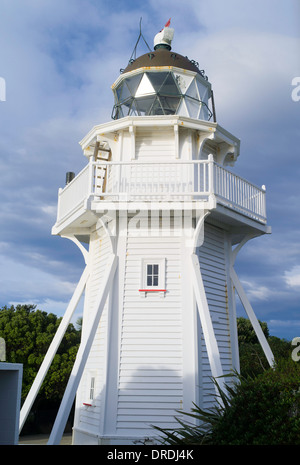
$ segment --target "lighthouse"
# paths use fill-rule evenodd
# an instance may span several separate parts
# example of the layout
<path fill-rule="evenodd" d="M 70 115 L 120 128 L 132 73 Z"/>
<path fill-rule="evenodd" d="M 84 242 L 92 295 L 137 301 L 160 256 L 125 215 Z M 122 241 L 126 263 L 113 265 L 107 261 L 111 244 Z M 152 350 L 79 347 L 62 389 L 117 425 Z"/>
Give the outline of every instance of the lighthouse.
<path fill-rule="evenodd" d="M 82 251 L 84 265 L 82 275 L 61 324 L 21 413 L 21 423 L 25 418 L 80 298 L 84 294 L 82 339 L 75 363 L 48 444 L 58 444 L 72 405 L 76 396 L 73 444 L 117 445 L 156 444 L 157 433 L 153 426 L 172 428 L 177 426 L 174 416 L 191 409 L 194 402 L 205 410 L 214 403 L 215 386 L 213 379 L 223 388 L 225 375 L 239 369 L 239 358 L 235 302 L 238 295 L 251 322 L 270 365 L 274 364 L 273 356 L 249 301 L 234 268 L 239 250 L 251 239 L 270 232 L 266 217 L 266 191 L 234 173 L 234 168 L 240 152 L 240 140 L 217 123 L 211 83 L 197 62 L 175 52 L 172 47 L 174 29 L 168 24 L 154 37 L 154 49 L 131 60 L 112 86 L 114 101 L 111 121 L 94 126 L 80 143 L 86 162 L 85 168 L 76 176 L 68 174 L 66 186 L 59 190 L 57 220 L 51 233 L 72 240 Z"/>

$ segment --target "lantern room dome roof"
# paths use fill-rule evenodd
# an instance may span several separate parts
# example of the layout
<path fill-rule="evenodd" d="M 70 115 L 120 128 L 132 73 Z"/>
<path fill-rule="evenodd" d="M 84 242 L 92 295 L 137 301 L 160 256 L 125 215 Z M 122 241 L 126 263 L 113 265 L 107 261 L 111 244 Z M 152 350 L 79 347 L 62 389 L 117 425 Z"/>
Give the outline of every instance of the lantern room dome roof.
<path fill-rule="evenodd" d="M 161 67 L 163 66 L 180 68 L 186 70 L 192 71 L 197 73 L 202 74 L 196 64 L 196 63 L 181 55 L 165 48 L 157 48 L 159 49 L 147 53 L 130 62 L 123 72 L 125 73 L 146 67 Z"/>

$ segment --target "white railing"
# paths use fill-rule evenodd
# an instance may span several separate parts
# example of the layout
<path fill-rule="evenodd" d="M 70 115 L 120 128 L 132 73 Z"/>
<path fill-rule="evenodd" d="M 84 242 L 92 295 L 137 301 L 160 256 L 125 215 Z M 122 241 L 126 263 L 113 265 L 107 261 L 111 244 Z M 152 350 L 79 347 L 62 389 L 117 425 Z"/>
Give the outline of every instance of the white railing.
<path fill-rule="evenodd" d="M 259 220 L 264 221 L 266 220 L 266 212 L 265 189 L 259 188 L 253 184 L 227 170 L 223 167 L 217 164 L 214 164 L 214 192 L 218 199 L 227 206 L 238 210 L 245 214 L 252 216 Z"/>
<path fill-rule="evenodd" d="M 266 222 L 265 191 L 217 164 L 216 165 L 211 156 L 208 160 L 188 161 L 177 160 L 173 162 L 144 162 L 136 160 L 128 162 L 90 162 L 74 179 L 71 183 L 59 191 L 58 214 L 57 222 L 60 222 L 84 205 L 85 200 L 91 197 L 95 200 L 131 201 L 140 200 L 146 201 L 155 200 L 208 200 L 210 195 L 214 195 L 218 202 L 229 208 L 236 210 L 261 222 Z"/>
<path fill-rule="evenodd" d="M 100 193 L 103 198 L 116 197 L 117 201 L 121 195 L 122 199 L 130 200 L 143 199 L 147 200 L 156 199 L 162 200 L 173 199 L 181 199 L 197 197 L 206 197 L 210 194 L 209 187 L 211 183 L 209 181 L 209 161 L 177 161 L 172 163 L 168 162 L 139 162 L 141 161 L 114 163 L 115 162 L 106 163 L 106 189 Z"/>
<path fill-rule="evenodd" d="M 59 190 L 58 199 L 58 209 L 57 220 L 59 221 L 64 218 L 71 215 L 75 211 L 82 206 L 83 206 L 84 202 L 89 196 L 91 192 L 92 167 L 88 164 L 70 183 L 65 186 L 65 188 Z"/>

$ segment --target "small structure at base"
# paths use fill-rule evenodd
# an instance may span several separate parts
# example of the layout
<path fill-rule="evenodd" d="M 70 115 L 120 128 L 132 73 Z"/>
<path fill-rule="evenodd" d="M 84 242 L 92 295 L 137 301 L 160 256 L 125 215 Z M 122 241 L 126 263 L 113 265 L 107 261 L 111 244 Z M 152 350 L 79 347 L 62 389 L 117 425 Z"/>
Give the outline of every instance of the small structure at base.
<path fill-rule="evenodd" d="M 21 392 L 22 385 L 23 365 L 19 364 L 1 362 L 0 365 L 0 445 L 17 445 L 19 436 L 19 418 L 20 414 Z"/>

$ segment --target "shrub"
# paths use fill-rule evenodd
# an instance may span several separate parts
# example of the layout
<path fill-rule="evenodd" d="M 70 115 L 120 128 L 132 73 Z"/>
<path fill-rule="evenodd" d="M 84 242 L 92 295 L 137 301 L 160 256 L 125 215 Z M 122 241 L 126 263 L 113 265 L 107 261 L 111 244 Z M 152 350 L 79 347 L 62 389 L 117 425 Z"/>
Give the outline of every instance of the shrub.
<path fill-rule="evenodd" d="M 156 428 L 164 433 L 163 442 L 170 444 L 202 444 L 225 445 L 300 445 L 300 365 L 290 360 L 280 360 L 274 369 L 269 369 L 254 378 L 242 378 L 238 376 L 233 388 L 227 387 L 229 393 L 220 392 L 220 396 L 216 400 L 216 406 L 205 412 L 197 406 L 189 413 L 184 413 L 185 416 L 192 417 L 198 421 L 199 426 L 195 426 L 181 419 L 177 419 L 181 427 L 173 431 Z"/>

